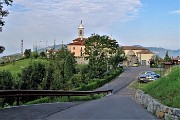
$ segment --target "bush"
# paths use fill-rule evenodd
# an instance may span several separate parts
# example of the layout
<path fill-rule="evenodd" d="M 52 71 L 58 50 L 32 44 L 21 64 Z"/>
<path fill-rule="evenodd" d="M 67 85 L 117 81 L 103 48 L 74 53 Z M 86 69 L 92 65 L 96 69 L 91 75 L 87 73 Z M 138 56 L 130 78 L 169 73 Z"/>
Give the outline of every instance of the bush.
<path fill-rule="evenodd" d="M 118 68 L 118 69 L 112 71 L 105 76 L 104 75 L 103 79 L 96 79 L 98 78 L 91 80 L 93 81 L 90 81 L 87 85 L 83 84 L 78 88 L 75 90 L 79 91 L 83 91 L 94 90 L 100 87 L 109 82 L 115 78 L 116 78 L 116 76 L 120 74 L 123 70 L 122 68 Z"/>
<path fill-rule="evenodd" d="M 8 71 L 0 71 L 0 90 L 12 90 L 14 86 L 13 87 L 14 83 L 13 78 L 10 72 Z M 12 98 L 6 97 L 8 98 L 4 98 L 0 99 L 0 103 L 1 107 L 8 106 L 8 105 L 12 105 L 14 101 L 14 98 Z"/>

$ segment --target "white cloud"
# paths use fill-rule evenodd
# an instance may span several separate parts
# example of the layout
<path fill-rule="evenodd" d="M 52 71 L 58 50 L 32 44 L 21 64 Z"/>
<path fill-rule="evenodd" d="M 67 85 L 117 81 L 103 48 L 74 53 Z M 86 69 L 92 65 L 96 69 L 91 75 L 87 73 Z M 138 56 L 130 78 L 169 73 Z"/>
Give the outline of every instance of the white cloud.
<path fill-rule="evenodd" d="M 175 10 L 170 13 L 174 14 L 180 14 L 180 10 Z"/>
<path fill-rule="evenodd" d="M 16 39 L 16 40 L 20 39 L 23 37 L 28 44 L 27 47 L 31 45 L 32 46 L 35 41 L 43 40 L 45 41 L 50 39 L 54 37 L 59 37 L 59 39 L 66 41 L 65 43 L 71 42 L 72 39 L 77 36 L 76 30 L 79 23 L 82 19 L 87 29 L 88 33 L 100 32 L 102 33 L 109 29 L 109 26 L 115 22 L 125 22 L 132 19 L 137 16 L 140 9 L 142 5 L 140 0 L 15 0 L 12 6 L 8 7 L 10 13 L 7 18 L 5 27 L 2 29 L 8 29 L 6 33 L 4 31 L 2 34 L 3 39 L 11 40 Z M 9 36 L 9 33 L 13 35 Z M 19 38 L 17 37 L 22 36 Z M 7 43 L 2 43 L 5 44 Z"/>
<path fill-rule="evenodd" d="M 41 2 L 38 0 L 28 0 L 30 1 L 24 0 L 17 0 L 13 2 L 17 5 L 23 6 L 28 11 L 15 11 L 11 13 L 16 19 L 21 21 L 22 19 L 25 23 L 30 22 L 38 24 L 40 23 L 43 25 L 47 25 L 47 21 L 49 25 L 54 25 L 50 23 L 54 21 L 59 24 L 64 24 L 64 23 L 68 24 L 68 22 L 71 23 L 75 21 L 80 21 L 81 19 L 85 19 L 87 23 L 97 25 L 103 22 L 104 24 L 105 25 L 112 22 L 113 21 L 117 20 L 119 21 L 123 21 L 137 14 L 141 4 L 140 0 L 112 0 L 114 1 L 106 0 L 76 0 L 60 0 L 62 1 L 56 0 L 41 0 Z"/>

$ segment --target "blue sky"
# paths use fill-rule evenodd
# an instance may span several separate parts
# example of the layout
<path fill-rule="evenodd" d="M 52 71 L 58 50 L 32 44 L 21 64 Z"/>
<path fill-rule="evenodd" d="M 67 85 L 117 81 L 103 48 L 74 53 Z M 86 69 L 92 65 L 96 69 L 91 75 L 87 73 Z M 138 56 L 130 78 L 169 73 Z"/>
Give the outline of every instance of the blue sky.
<path fill-rule="evenodd" d="M 59 44 L 63 42 L 67 44 L 77 37 L 77 27 L 82 19 L 85 27 L 85 37 L 89 37 L 92 33 L 96 33 L 102 35 L 112 35 L 113 38 L 117 40 L 120 45 L 141 45 L 147 47 L 162 47 L 170 49 L 180 49 L 180 5 L 179 0 L 27 0 L 15 0 L 12 6 L 8 7 L 4 7 L 10 11 L 9 16 L 4 19 L 6 22 L 5 26 L 3 27 L 3 31 L 0 35 L 0 45 L 5 46 L 6 50 L 0 56 L 16 53 L 20 52 L 20 42 L 22 38 L 24 41 L 24 49 L 28 48 L 32 49 L 34 44 L 45 45 L 47 40 L 47 45 L 53 45 L 54 38 L 56 39 L 56 43 Z"/>

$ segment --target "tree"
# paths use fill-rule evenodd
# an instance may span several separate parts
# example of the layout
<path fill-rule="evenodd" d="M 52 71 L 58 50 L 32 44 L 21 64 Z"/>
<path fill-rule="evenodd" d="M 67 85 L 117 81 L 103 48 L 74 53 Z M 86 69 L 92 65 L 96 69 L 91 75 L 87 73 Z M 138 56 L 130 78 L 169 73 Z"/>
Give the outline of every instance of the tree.
<path fill-rule="evenodd" d="M 109 62 L 113 69 L 117 68 L 117 66 L 118 66 L 120 62 L 124 62 L 122 61 L 126 59 L 125 54 L 122 47 L 119 47 L 116 51 L 116 53 L 110 58 Z"/>
<path fill-rule="evenodd" d="M 12 74 L 8 71 L 0 71 L 0 90 L 12 90 L 14 86 L 14 83 Z M 6 105 L 4 104 L 12 105 L 14 101 L 14 98 L 3 98 L 1 99 L 0 100 L 0 106 L 3 107 Z"/>
<path fill-rule="evenodd" d="M 42 88 L 41 85 L 42 82 L 44 78 L 45 74 L 45 65 L 41 63 L 37 62 L 36 64 L 36 62 L 29 65 L 29 66 L 23 69 L 21 73 L 20 78 L 22 82 L 21 87 L 21 89 L 33 89 L 38 90 L 36 89 Z"/>
<path fill-rule="evenodd" d="M 24 53 L 25 58 L 30 58 L 31 54 L 31 49 L 26 49 Z"/>
<path fill-rule="evenodd" d="M 44 51 L 40 53 L 40 57 L 43 58 L 47 57 L 46 56 L 46 55 Z"/>
<path fill-rule="evenodd" d="M 3 52 L 5 49 L 5 47 L 1 46 L 0 47 L 0 53 L 4 53 Z"/>
<path fill-rule="evenodd" d="M 85 43 L 85 59 L 86 57 L 89 61 L 89 67 L 91 72 L 94 77 L 101 77 L 104 72 L 108 71 L 109 63 L 109 59 L 116 53 L 119 46 L 118 45 L 116 41 L 116 40 L 109 39 L 111 38 L 105 35 L 103 36 L 101 36 L 97 34 L 93 34 L 93 35 L 89 37 L 87 41 Z"/>
<path fill-rule="evenodd" d="M 10 4 L 14 1 L 12 0 L 0 0 L 0 32 L 2 32 L 2 25 L 3 27 L 5 23 L 2 19 L 4 18 L 2 17 L 6 17 L 9 13 L 8 10 L 3 10 L 3 4 L 10 5 L 12 5 Z"/>
<path fill-rule="evenodd" d="M 76 62 L 74 57 L 70 52 L 66 57 L 65 61 L 64 62 L 64 76 L 65 80 L 70 80 L 70 78 L 74 75 L 75 71 L 75 64 Z"/>
<path fill-rule="evenodd" d="M 42 82 L 42 87 L 44 90 L 48 90 L 52 89 L 52 84 L 54 80 L 54 76 L 53 75 L 55 70 L 54 69 L 54 64 L 52 62 L 48 62 L 50 63 L 46 66 L 46 71 L 45 76 Z"/>
<path fill-rule="evenodd" d="M 31 57 L 37 59 L 39 56 L 38 52 L 34 51 L 36 52 L 32 52 L 31 56 L 33 56 Z"/>
<path fill-rule="evenodd" d="M 168 52 L 167 50 L 164 58 L 164 62 L 170 62 L 171 60 L 171 59 L 168 54 Z"/>
<path fill-rule="evenodd" d="M 68 89 L 68 82 L 73 75 L 74 75 L 75 71 L 75 63 L 76 63 L 74 55 L 69 51 L 68 51 L 66 47 L 62 47 L 60 51 L 56 53 L 54 61 L 55 65 L 56 63 L 56 68 L 54 74 L 54 82 L 56 82 L 56 86 L 60 87 L 58 88 L 61 89 Z"/>

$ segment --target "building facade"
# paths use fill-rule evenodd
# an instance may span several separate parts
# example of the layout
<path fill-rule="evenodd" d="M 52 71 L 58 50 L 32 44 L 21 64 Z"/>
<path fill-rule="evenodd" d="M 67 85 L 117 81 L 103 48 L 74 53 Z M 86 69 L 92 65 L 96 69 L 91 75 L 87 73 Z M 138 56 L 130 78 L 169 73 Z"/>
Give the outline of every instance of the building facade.
<path fill-rule="evenodd" d="M 122 46 L 125 53 L 126 58 L 127 56 L 127 62 L 126 60 L 124 64 L 127 66 L 131 66 L 136 63 L 143 65 L 150 65 L 149 62 L 150 64 L 150 60 L 154 55 L 154 53 L 153 53 L 148 49 L 142 47 L 130 46 Z"/>
<path fill-rule="evenodd" d="M 77 57 L 83 57 L 84 49 L 85 49 L 85 45 L 84 45 L 86 40 L 88 39 L 86 38 L 84 38 L 84 27 L 82 23 L 82 19 L 81 22 L 78 28 L 78 38 L 77 38 L 71 41 L 73 41 L 73 42 L 68 44 L 68 50 L 72 52 L 73 54 L 74 52 L 74 56 Z"/>

